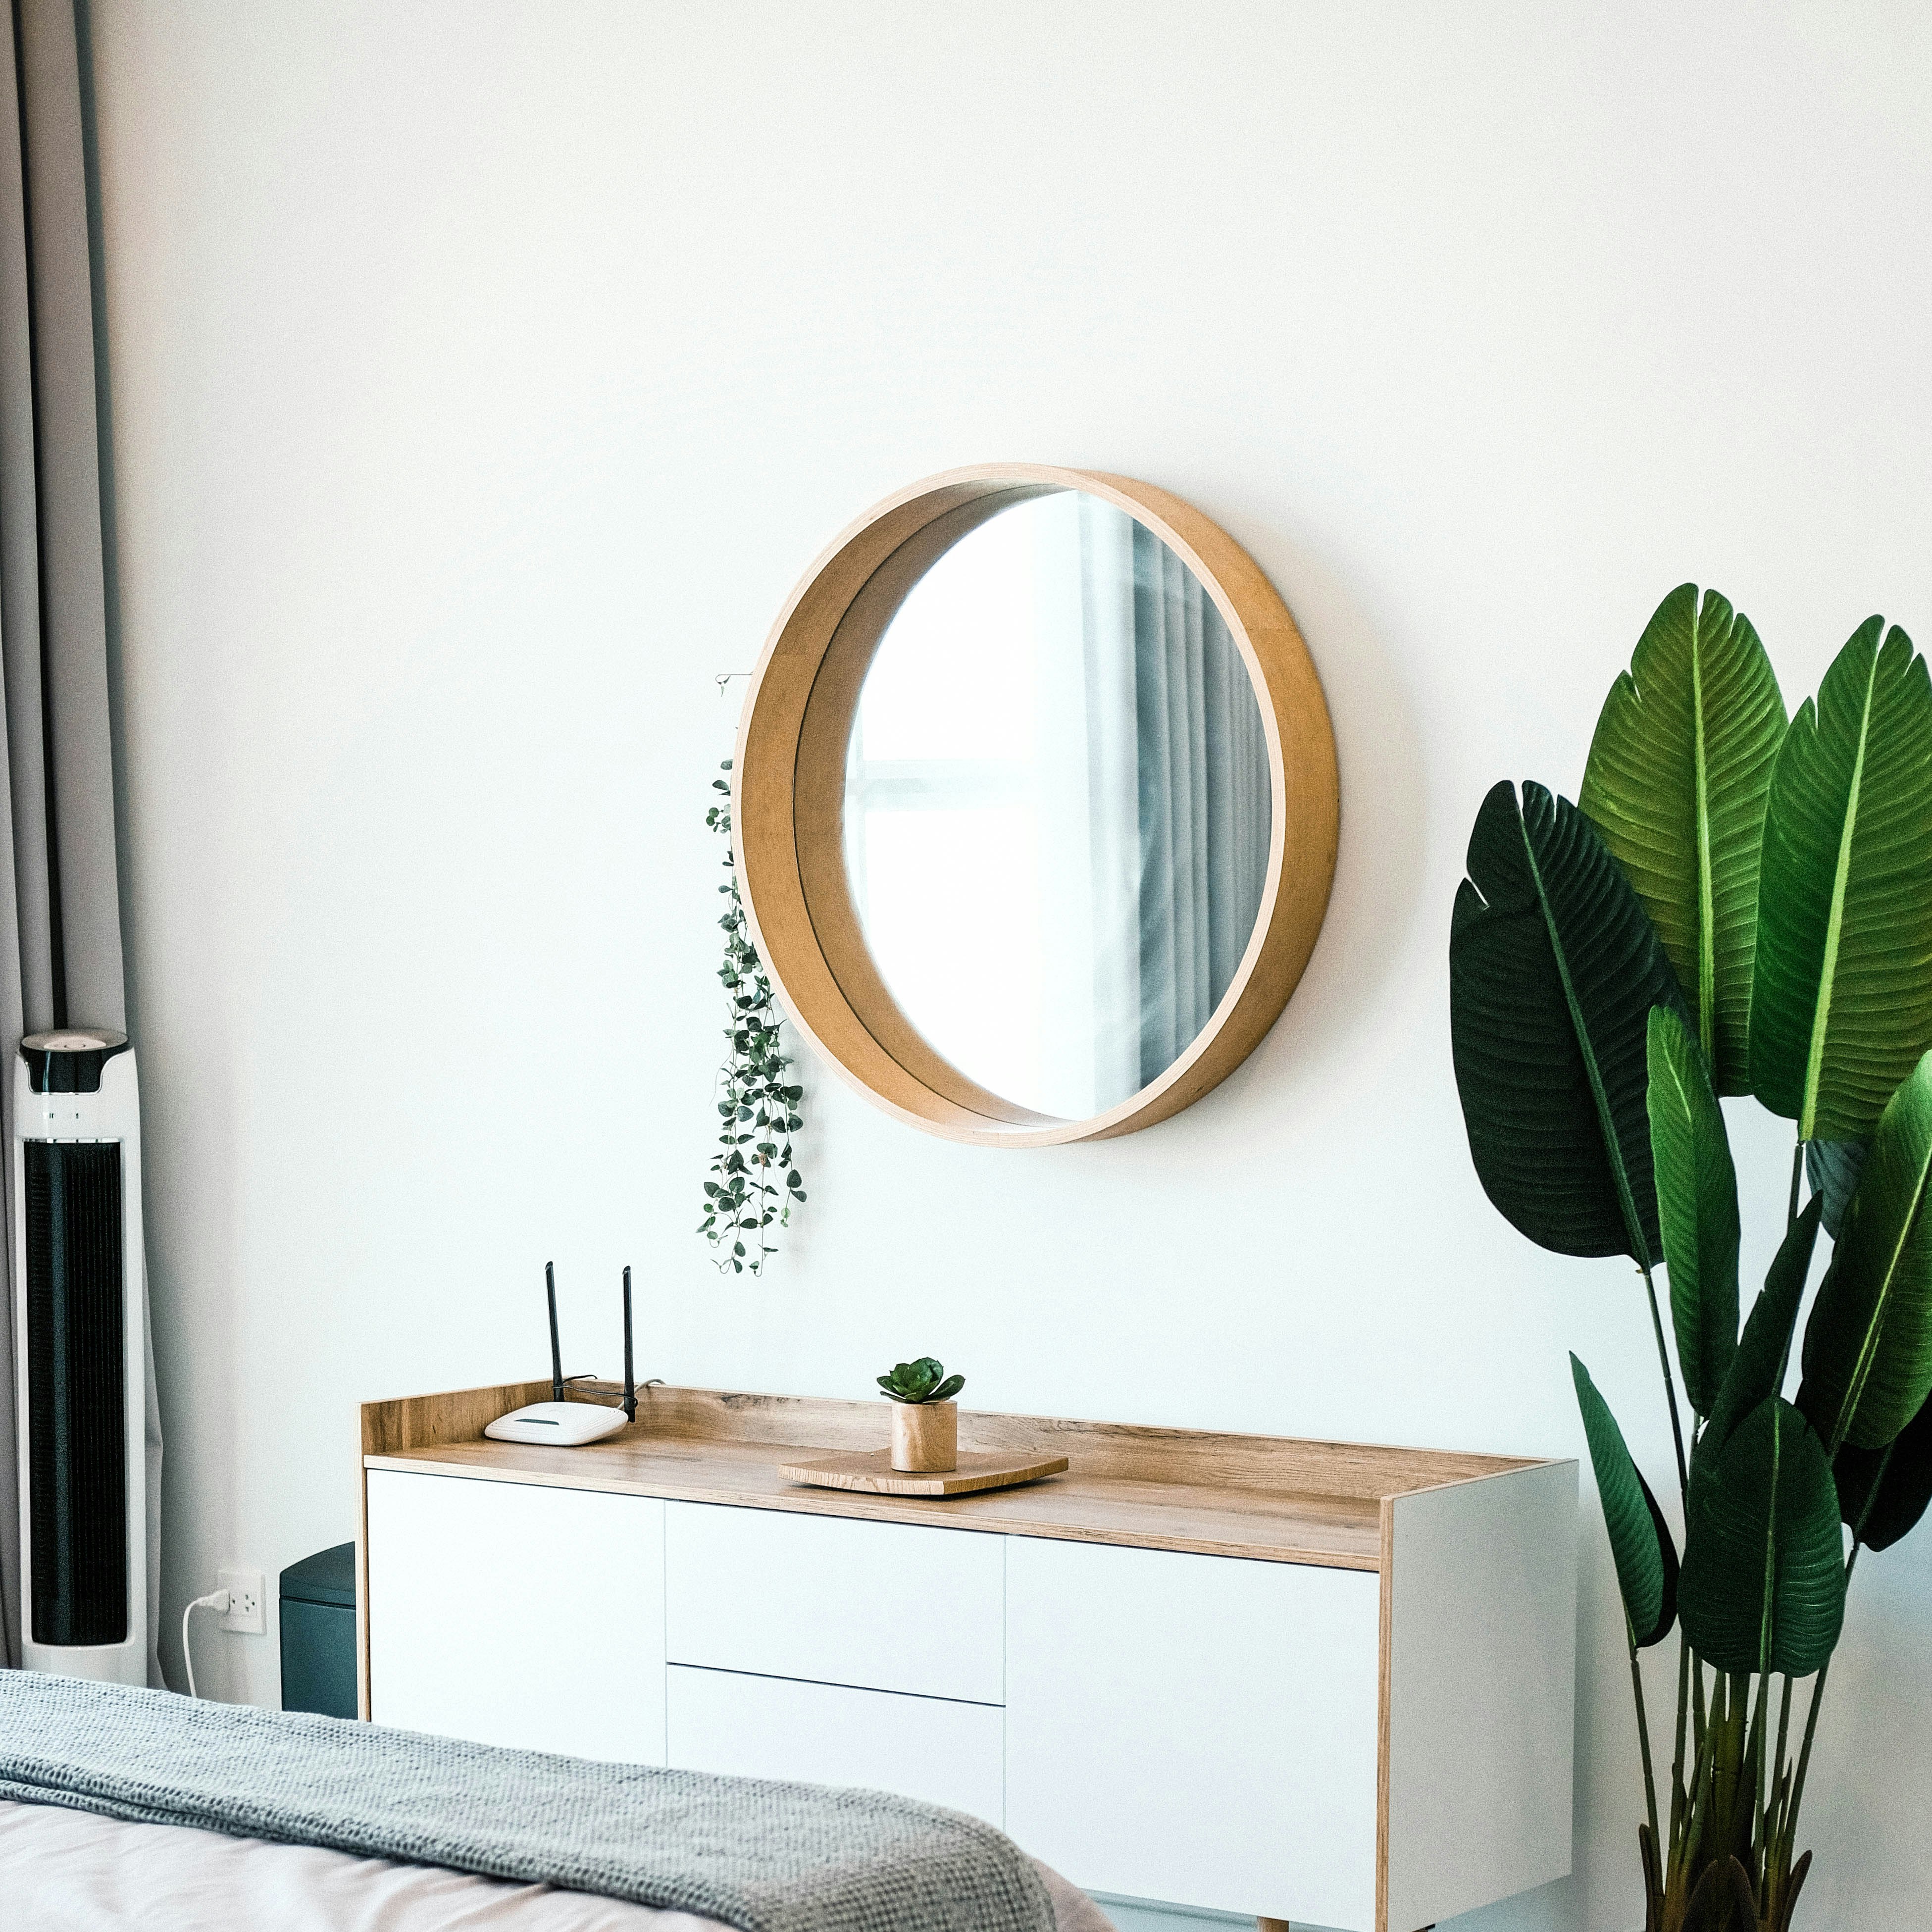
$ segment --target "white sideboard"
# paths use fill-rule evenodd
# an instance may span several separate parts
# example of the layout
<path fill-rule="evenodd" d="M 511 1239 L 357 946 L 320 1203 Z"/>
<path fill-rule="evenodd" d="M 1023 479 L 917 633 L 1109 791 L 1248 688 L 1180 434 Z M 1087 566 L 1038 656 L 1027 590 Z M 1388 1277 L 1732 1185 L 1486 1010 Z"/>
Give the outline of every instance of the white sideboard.
<path fill-rule="evenodd" d="M 532 1384 L 364 1407 L 361 1594 L 364 1714 L 387 1724 L 612 1759 L 890 1790 L 983 1816 L 1087 1889 L 1359 1932 L 1407 1932 L 1566 1874 L 1570 1868 L 1576 1466 L 998 1416 L 962 1415 L 962 1448 L 1050 1444 L 1072 1461 L 1068 1475 L 1022 1490 L 935 1501 L 797 1487 L 776 1474 L 798 1451 L 863 1447 L 884 1426 L 877 1406 L 651 1388 L 632 1430 L 580 1451 L 482 1442 L 482 1423 L 532 1397 Z"/>

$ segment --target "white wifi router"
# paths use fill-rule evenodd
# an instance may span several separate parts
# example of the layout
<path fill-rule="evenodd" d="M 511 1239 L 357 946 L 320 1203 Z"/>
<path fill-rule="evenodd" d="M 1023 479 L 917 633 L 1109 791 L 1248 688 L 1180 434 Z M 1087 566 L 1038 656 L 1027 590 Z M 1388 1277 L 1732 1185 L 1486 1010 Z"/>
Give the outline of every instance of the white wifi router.
<path fill-rule="evenodd" d="M 584 1402 L 552 1401 L 530 1405 L 511 1412 L 486 1425 L 484 1435 L 496 1440 L 524 1443 L 546 1443 L 557 1446 L 580 1446 L 610 1436 L 626 1426 L 628 1418 L 623 1409 Z"/>
<path fill-rule="evenodd" d="M 636 1411 L 632 1354 L 632 1270 L 627 1265 L 623 1270 L 623 1394 L 621 1407 L 565 1400 L 552 1263 L 545 1270 L 553 1365 L 552 1400 L 519 1408 L 485 1425 L 484 1436 L 499 1441 L 569 1447 L 580 1446 L 613 1436 L 634 1420 Z"/>

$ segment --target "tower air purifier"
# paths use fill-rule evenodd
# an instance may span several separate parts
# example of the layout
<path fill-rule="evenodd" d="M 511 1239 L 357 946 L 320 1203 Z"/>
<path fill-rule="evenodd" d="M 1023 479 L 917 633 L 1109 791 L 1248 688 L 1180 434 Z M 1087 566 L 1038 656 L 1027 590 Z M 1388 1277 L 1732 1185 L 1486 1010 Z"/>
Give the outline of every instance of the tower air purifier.
<path fill-rule="evenodd" d="M 23 1660 L 28 1668 L 140 1686 L 147 1682 L 145 1280 L 136 1060 L 121 1033 L 65 1028 L 23 1039 L 14 1072 L 13 1160 L 16 1216 L 14 1262 L 21 1520 Z"/>

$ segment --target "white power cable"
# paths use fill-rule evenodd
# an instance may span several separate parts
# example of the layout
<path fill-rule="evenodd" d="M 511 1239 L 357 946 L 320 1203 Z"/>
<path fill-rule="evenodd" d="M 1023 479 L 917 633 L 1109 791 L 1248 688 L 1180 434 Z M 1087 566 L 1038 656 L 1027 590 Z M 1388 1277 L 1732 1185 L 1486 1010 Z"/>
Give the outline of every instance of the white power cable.
<path fill-rule="evenodd" d="M 222 1588 L 189 1602 L 184 1608 L 182 1622 L 182 1650 L 187 1671 L 190 1697 L 197 1697 L 190 1640 L 190 1620 L 194 1610 L 208 1607 L 225 1614 L 229 1609 L 230 1592 Z"/>

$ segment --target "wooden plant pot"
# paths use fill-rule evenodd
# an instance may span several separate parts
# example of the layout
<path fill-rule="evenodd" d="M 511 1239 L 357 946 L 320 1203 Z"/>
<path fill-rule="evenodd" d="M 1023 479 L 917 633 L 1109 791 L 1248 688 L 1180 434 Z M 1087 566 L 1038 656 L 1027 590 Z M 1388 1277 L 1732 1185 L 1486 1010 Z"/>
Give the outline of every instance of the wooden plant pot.
<path fill-rule="evenodd" d="M 917 1404 L 893 1402 L 891 1460 L 892 1469 L 905 1473 L 933 1473 L 952 1471 L 957 1466 L 957 1403 L 950 1400 Z"/>

